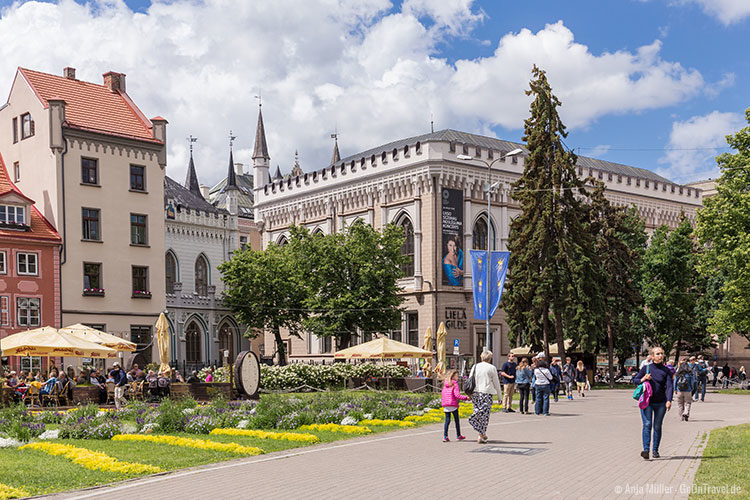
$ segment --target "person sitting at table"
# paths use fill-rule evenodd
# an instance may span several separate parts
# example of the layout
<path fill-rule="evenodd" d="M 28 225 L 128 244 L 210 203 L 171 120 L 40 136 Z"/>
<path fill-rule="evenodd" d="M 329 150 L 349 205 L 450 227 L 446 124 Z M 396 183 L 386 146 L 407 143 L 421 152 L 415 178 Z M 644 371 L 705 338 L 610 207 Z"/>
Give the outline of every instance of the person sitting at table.
<path fill-rule="evenodd" d="M 178 370 L 175 370 L 174 373 L 174 382 L 181 383 L 185 383 L 185 380 L 181 374 Z"/>
<path fill-rule="evenodd" d="M 145 379 L 146 383 L 148 386 L 148 391 L 152 398 L 158 398 L 159 394 L 158 385 L 158 378 L 153 370 L 149 370 L 147 375 Z"/>
<path fill-rule="evenodd" d="M 69 402 L 72 401 L 73 386 L 75 385 L 75 382 L 69 379 L 66 373 L 63 370 L 59 375 L 57 379 L 56 383 L 59 388 L 60 396 L 67 398 Z M 66 391 L 65 393 L 62 391 Z"/>
<path fill-rule="evenodd" d="M 78 377 L 76 379 L 76 384 L 85 384 L 89 382 L 90 380 L 90 375 L 88 374 L 87 373 L 85 369 L 82 369 L 79 373 Z"/>
<path fill-rule="evenodd" d="M 165 373 L 160 371 L 158 374 L 157 379 L 158 393 L 160 398 L 168 397 L 170 394 L 170 386 L 171 380 L 169 376 L 169 372 Z"/>
<path fill-rule="evenodd" d="M 44 383 L 40 391 L 40 395 L 47 395 L 51 394 L 52 389 L 57 380 L 56 376 L 53 374 L 56 374 L 56 371 L 51 373 L 50 377 Z"/>
<path fill-rule="evenodd" d="M 8 375 L 6 382 L 5 381 L 6 385 L 14 389 L 15 389 L 19 382 L 16 371 L 13 370 L 12 369 Z"/>
<path fill-rule="evenodd" d="M 195 370 L 194 369 L 191 373 L 191 374 L 186 381 L 188 383 L 200 383 L 200 380 L 197 375 L 197 371 Z"/>
<path fill-rule="evenodd" d="M 106 403 L 107 399 L 107 393 L 106 386 L 100 374 L 99 370 L 92 370 L 89 380 L 92 385 L 98 387 L 99 391 L 99 400 L 100 404 Z"/>

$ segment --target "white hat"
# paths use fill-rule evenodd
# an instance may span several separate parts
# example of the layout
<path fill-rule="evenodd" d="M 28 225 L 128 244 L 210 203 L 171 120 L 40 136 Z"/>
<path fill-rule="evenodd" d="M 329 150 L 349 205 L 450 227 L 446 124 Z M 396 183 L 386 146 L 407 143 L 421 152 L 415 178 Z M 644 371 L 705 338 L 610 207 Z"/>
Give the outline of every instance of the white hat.
<path fill-rule="evenodd" d="M 541 359 L 546 357 L 544 352 L 539 352 L 534 358 Z"/>
<path fill-rule="evenodd" d="M 119 362 L 114 362 L 113 365 L 113 367 L 118 367 L 120 366 Z"/>

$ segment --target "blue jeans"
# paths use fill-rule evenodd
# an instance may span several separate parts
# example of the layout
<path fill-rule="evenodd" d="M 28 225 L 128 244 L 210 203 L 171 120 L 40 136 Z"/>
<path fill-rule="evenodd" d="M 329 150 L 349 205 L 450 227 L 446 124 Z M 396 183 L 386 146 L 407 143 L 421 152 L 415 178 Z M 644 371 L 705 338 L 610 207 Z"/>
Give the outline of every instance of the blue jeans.
<path fill-rule="evenodd" d="M 652 403 L 644 409 L 640 410 L 643 424 L 642 433 L 643 451 L 650 451 L 652 428 L 653 430 L 653 450 L 658 452 L 662 433 L 662 424 L 666 411 L 666 402 Z"/>
<path fill-rule="evenodd" d="M 459 410 L 455 410 L 452 412 L 445 412 L 444 435 L 444 437 L 448 437 L 448 433 L 451 419 L 452 414 L 455 421 L 457 437 L 461 436 L 460 427 Z"/>
<path fill-rule="evenodd" d="M 539 415 L 540 413 L 549 414 L 549 406 L 550 388 L 548 383 L 544 385 L 535 385 L 535 392 L 536 396 L 535 401 L 535 414 Z"/>
<path fill-rule="evenodd" d="M 706 388 L 708 382 L 708 378 L 700 378 L 699 377 L 698 382 L 700 384 L 700 388 L 696 391 L 696 401 L 698 398 L 698 393 L 700 393 L 700 398 L 703 402 L 705 400 Z"/>

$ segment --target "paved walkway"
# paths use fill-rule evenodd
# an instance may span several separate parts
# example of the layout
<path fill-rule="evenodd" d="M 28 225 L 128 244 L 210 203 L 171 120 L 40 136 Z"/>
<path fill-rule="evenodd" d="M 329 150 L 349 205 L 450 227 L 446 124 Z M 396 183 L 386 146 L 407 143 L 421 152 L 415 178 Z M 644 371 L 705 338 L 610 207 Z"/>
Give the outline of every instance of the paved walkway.
<path fill-rule="evenodd" d="M 476 435 L 464 419 L 461 424 L 468 441 L 443 443 L 441 424 L 232 461 L 60 495 L 55 498 L 128 499 L 205 499 L 290 498 L 319 499 L 342 498 L 520 498 L 575 499 L 687 498 L 705 443 L 702 436 L 711 429 L 750 421 L 750 397 L 709 394 L 706 403 L 694 403 L 690 422 L 681 422 L 675 405 L 665 418 L 660 460 L 645 461 L 639 456 L 641 423 L 637 408 L 628 391 L 590 391 L 586 398 L 552 403 L 552 417 L 493 413 L 488 432 L 490 443 L 483 445 L 476 444 Z M 745 496 L 750 490 L 750 485 L 741 485 Z"/>

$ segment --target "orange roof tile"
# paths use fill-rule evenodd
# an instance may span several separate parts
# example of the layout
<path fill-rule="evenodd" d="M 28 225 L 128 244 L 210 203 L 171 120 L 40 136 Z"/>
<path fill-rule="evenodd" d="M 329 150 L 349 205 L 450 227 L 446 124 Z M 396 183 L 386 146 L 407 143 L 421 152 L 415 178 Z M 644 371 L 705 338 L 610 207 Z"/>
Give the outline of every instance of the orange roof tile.
<path fill-rule="evenodd" d="M 67 125 L 72 128 L 160 143 L 162 142 L 153 138 L 151 123 L 132 101 L 125 92 L 113 91 L 102 85 L 31 70 L 19 67 L 18 70 L 34 91 L 46 109 L 49 100 L 62 99 L 66 102 L 65 112 Z"/>
<path fill-rule="evenodd" d="M 30 198 L 24 195 L 10 179 L 1 152 L 0 155 L 0 197 L 11 192 L 31 202 L 30 209 L 29 231 L 20 230 L 6 229 L 0 228 L 0 237 L 8 237 L 30 239 L 41 240 L 61 243 L 62 239 L 52 225 L 37 209 Z"/>

